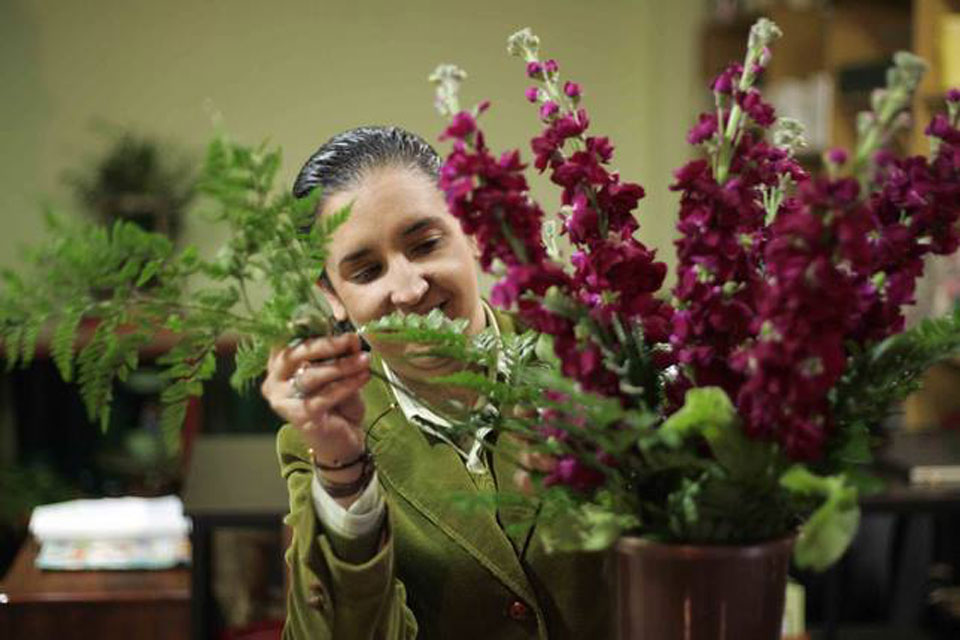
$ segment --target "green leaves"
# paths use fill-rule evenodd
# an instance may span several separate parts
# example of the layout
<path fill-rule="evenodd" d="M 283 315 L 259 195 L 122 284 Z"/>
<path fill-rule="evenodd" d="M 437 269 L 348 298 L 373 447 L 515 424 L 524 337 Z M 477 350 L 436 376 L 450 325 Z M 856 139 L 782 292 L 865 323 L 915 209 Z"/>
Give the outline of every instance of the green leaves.
<path fill-rule="evenodd" d="M 615 507 L 612 503 L 613 498 L 608 494 L 599 495 L 597 503 L 574 501 L 569 495 L 558 490 L 554 490 L 545 495 L 538 530 L 547 553 L 577 551 L 601 551 L 611 546 L 622 533 L 638 527 L 641 523 L 631 511 Z"/>
<path fill-rule="evenodd" d="M 823 571 L 839 559 L 848 547 L 857 531 L 860 515 L 856 489 L 848 484 L 843 476 L 824 477 L 813 474 L 803 466 L 797 465 L 788 470 L 779 480 L 782 487 L 802 498 L 823 499 L 800 529 L 794 551 L 794 557 L 797 567 Z"/>
<path fill-rule="evenodd" d="M 209 215 L 228 226 L 228 239 L 212 259 L 203 258 L 193 246 L 177 252 L 168 238 L 124 221 L 105 227 L 47 216 L 49 240 L 25 254 L 26 269 L 3 272 L 0 294 L 0 334 L 8 367 L 29 364 L 41 336 L 49 335 L 50 352 L 63 379 L 77 381 L 88 414 L 106 429 L 115 379 L 123 380 L 138 365 L 141 349 L 165 331 L 164 341 L 174 340 L 175 346 L 159 358 L 167 384 L 162 394 L 164 410 L 161 420 L 168 442 L 175 445 L 189 399 L 199 395 L 216 368 L 215 346 L 225 331 L 239 337 L 237 368 L 231 379 L 236 388 L 246 389 L 264 371 L 271 346 L 287 343 L 296 336 L 323 335 L 334 326 L 328 309 L 315 286 L 332 232 L 348 218 L 349 207 L 328 216 L 310 229 L 320 197 L 319 190 L 299 201 L 287 193 L 272 194 L 281 161 L 280 149 L 244 146 L 219 135 L 209 146 L 198 189 L 205 195 Z M 258 305 L 248 293 L 251 288 L 270 291 L 265 301 Z M 79 340 L 79 327 L 89 325 L 91 333 Z M 198 275 L 206 279 L 201 287 L 193 281 Z"/>

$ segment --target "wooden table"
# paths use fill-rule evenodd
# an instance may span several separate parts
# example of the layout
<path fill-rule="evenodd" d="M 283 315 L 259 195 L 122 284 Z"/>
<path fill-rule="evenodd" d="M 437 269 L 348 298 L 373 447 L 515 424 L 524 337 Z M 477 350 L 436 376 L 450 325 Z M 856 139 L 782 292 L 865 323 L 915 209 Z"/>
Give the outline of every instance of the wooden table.
<path fill-rule="evenodd" d="M 185 568 L 157 571 L 47 571 L 36 568 L 35 561 L 39 545 L 29 537 L 18 553 L 10 570 L 0 586 L 0 638 L 9 639 L 103 640 L 136 638 L 140 640 L 181 640 L 189 635 L 190 591 L 190 570 Z"/>
<path fill-rule="evenodd" d="M 275 434 L 261 435 L 201 435 L 195 441 L 189 462 L 183 497 L 185 514 L 192 519 L 192 576 L 191 637 L 195 640 L 217 637 L 217 614 L 211 589 L 213 531 L 219 527 L 250 527 L 280 530 L 289 506 L 285 481 L 281 478 L 276 450 Z"/>

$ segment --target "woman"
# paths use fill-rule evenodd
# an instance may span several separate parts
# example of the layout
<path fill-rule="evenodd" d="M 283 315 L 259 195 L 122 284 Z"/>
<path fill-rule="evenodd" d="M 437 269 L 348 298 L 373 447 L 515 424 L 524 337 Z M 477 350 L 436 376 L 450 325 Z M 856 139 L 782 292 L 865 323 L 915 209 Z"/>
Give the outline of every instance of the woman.
<path fill-rule="evenodd" d="M 281 470 L 288 484 L 291 511 L 286 521 L 294 533 L 287 554 L 291 577 L 285 638 L 604 638 L 608 617 L 601 557 L 594 554 L 546 554 L 531 530 L 504 529 L 532 516 L 522 508 L 461 509 L 452 497 L 487 490 L 511 491 L 515 468 L 500 454 L 489 455 L 475 438 L 456 438 L 425 405 L 451 397 L 470 407 L 475 399 L 457 390 L 429 384 L 429 378 L 457 370 L 459 362 L 420 355 L 416 346 L 371 341 L 368 354 L 355 332 L 315 339 L 273 353 L 261 392 L 287 424 L 277 436 Z M 321 287 L 338 321 L 359 325 L 395 311 L 424 314 L 438 307 L 450 318 L 466 318 L 471 335 L 491 325 L 498 332 L 514 331 L 510 317 L 489 308 L 479 295 L 474 245 L 449 213 L 436 183 L 441 160 L 421 138 L 397 128 L 372 127 L 351 130 L 329 140 L 306 163 L 293 186 L 296 198 L 322 187 L 320 217 L 350 205 L 350 217 L 335 233 Z"/>

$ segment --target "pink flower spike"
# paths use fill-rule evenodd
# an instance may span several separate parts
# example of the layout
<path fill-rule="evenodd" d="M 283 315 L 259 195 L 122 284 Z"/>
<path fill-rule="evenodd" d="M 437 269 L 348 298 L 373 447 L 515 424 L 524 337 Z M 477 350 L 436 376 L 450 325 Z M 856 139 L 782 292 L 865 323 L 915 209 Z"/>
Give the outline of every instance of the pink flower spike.
<path fill-rule="evenodd" d="M 559 69 L 558 63 L 553 59 L 549 59 L 544 64 L 544 71 L 548 74 L 554 74 L 558 73 Z"/>
<path fill-rule="evenodd" d="M 567 81 L 564 86 L 564 92 L 568 97 L 573 98 L 578 98 L 581 94 L 581 89 L 579 84 L 569 81 Z"/>
<path fill-rule="evenodd" d="M 452 118 L 451 122 L 440 139 L 451 139 L 462 140 L 473 134 L 476 130 L 476 122 L 473 116 L 465 111 L 461 111 Z"/>
<path fill-rule="evenodd" d="M 535 86 L 531 86 L 525 90 L 525 96 L 528 101 L 532 103 L 536 103 L 539 98 L 539 88 Z"/>
<path fill-rule="evenodd" d="M 543 79 L 543 66 L 540 62 L 532 61 L 527 64 L 527 75 L 532 79 Z"/>
<path fill-rule="evenodd" d="M 954 103 L 960 103 L 960 88 L 955 87 L 947 91 L 946 96 L 946 101 Z"/>
<path fill-rule="evenodd" d="M 559 106 L 555 102 L 547 100 L 549 101 L 544 102 L 540 109 L 540 115 L 541 119 L 545 120 L 549 120 L 559 112 Z"/>
<path fill-rule="evenodd" d="M 488 110 L 491 105 L 491 100 L 483 100 L 477 107 L 477 115 L 481 114 Z"/>

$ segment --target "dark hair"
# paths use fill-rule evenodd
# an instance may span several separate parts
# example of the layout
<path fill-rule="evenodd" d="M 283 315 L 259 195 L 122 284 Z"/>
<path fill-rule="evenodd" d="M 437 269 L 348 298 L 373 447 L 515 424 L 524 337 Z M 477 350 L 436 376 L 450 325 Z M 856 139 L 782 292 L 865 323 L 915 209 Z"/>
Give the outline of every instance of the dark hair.
<path fill-rule="evenodd" d="M 295 181 L 292 191 L 295 198 L 304 198 L 318 186 L 323 188 L 325 197 L 354 185 L 370 170 L 385 166 L 395 166 L 418 169 L 431 178 L 439 177 L 440 157 L 430 144 L 415 134 L 395 126 L 367 126 L 352 129 L 334 136 L 320 147 L 305 163 Z"/>

